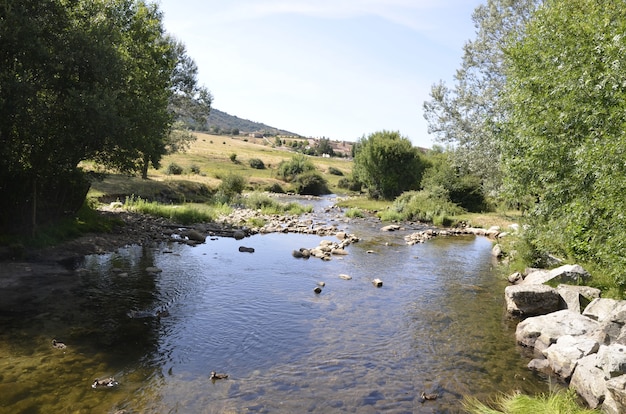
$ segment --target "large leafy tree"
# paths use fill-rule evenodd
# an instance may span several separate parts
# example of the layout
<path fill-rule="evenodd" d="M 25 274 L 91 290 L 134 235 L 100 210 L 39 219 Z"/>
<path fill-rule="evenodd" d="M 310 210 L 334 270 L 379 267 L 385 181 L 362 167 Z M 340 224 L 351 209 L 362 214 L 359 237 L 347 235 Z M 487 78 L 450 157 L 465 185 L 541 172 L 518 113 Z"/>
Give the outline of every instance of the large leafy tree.
<path fill-rule="evenodd" d="M 442 81 L 432 86 L 430 100 L 424 103 L 424 116 L 428 122 L 430 133 L 434 134 L 438 141 L 449 145 L 455 166 L 465 172 L 479 176 L 487 193 L 494 194 L 499 190 L 501 183 L 499 164 L 500 153 L 498 144 L 501 133 L 500 123 L 506 118 L 506 107 L 502 105 L 500 95 L 504 87 L 506 76 L 503 65 L 504 61 L 503 48 L 508 37 L 522 29 L 541 0 L 490 0 L 476 8 L 472 17 L 476 28 L 476 39 L 466 42 L 460 69 L 455 74 L 453 87 L 449 87 Z"/>
<path fill-rule="evenodd" d="M 531 196 L 537 201 L 530 213 L 537 244 L 542 248 L 568 255 L 576 259 L 600 262 L 625 282 L 626 254 L 625 231 L 626 185 L 626 10 L 621 3 L 596 0 L 547 0 L 528 25 L 523 37 L 512 40 L 507 52 L 508 64 L 506 96 L 511 107 L 511 116 L 507 131 L 503 138 L 503 151 L 507 180 L 511 190 L 518 198 Z"/>
<path fill-rule="evenodd" d="M 401 136 L 399 132 L 379 131 L 362 138 L 355 145 L 354 172 L 355 177 L 368 188 L 370 196 L 376 198 L 393 199 L 405 191 L 419 189 L 421 179 L 425 166 L 417 148 L 414 147 L 408 138 Z"/>
<path fill-rule="evenodd" d="M 0 150 L 0 229 L 21 228 L 27 223 L 33 230 L 39 222 L 78 210 L 90 185 L 78 166 L 81 161 L 90 159 L 123 171 L 138 171 L 149 162 L 155 164 L 167 149 L 166 141 L 174 117 L 167 106 L 177 86 L 174 80 L 177 64 L 181 57 L 176 42 L 165 33 L 157 6 L 140 1 L 124 0 L 6 0 L 0 3 Z"/>

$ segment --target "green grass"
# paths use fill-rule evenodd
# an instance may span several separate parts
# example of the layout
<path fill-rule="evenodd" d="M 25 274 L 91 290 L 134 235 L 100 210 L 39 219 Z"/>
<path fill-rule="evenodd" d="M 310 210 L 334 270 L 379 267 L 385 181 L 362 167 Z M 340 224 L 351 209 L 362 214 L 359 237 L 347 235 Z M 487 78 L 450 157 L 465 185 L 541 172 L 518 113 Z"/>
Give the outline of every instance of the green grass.
<path fill-rule="evenodd" d="M 214 205 L 202 204 L 195 204 L 169 205 L 163 204 L 153 201 L 147 201 L 139 197 L 130 196 L 125 200 L 124 207 L 128 210 L 165 218 L 174 222 L 184 224 L 189 224 L 215 221 L 221 214 L 227 214 L 231 211 L 231 207 L 221 204 Z"/>
<path fill-rule="evenodd" d="M 601 411 L 582 408 L 577 401 L 577 397 L 574 390 L 569 389 L 535 397 L 522 394 L 503 395 L 497 398 L 493 404 L 487 405 L 482 403 L 476 399 L 470 398 L 466 398 L 463 403 L 465 410 L 471 414 L 534 414 L 538 413 L 547 414 L 597 414 Z"/>
<path fill-rule="evenodd" d="M 104 233 L 108 232 L 117 224 L 122 223 L 117 219 L 111 218 L 104 216 L 97 211 L 93 202 L 86 200 L 84 204 L 74 216 L 65 218 L 50 224 L 39 227 L 34 235 L 26 235 L 19 237 L 12 236 L 10 240 L 0 240 L 0 244 L 8 246 L 14 250 L 14 256 L 19 257 L 25 246 L 29 246 L 38 248 L 52 246 L 56 245 L 62 242 L 80 237 L 88 233 Z"/>
<path fill-rule="evenodd" d="M 350 208 L 345 212 L 345 216 L 349 218 L 361 218 L 365 217 L 365 215 L 361 209 L 357 208 Z"/>

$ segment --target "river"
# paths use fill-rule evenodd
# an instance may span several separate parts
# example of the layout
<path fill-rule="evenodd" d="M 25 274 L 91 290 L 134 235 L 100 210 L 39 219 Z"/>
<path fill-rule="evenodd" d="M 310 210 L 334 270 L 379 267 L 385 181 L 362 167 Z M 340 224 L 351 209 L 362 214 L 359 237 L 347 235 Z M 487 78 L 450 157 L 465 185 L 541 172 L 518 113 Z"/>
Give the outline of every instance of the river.
<path fill-rule="evenodd" d="M 9 413 L 213 413 L 339 412 L 354 413 L 461 413 L 463 395 L 488 400 L 500 393 L 520 390 L 528 393 L 547 392 L 547 383 L 527 370 L 514 339 L 514 322 L 506 318 L 503 300 L 505 281 L 495 269 L 489 239 L 471 236 L 441 237 L 409 247 L 402 238 L 411 231 L 380 233 L 381 224 L 368 220 L 344 221 L 336 216 L 331 219 L 362 240 L 347 247 L 348 256 L 335 256 L 331 261 L 296 259 L 290 253 L 297 248 L 318 246 L 320 236 L 277 233 L 253 236 L 239 241 L 229 238 L 212 238 L 195 247 L 174 243 L 151 247 L 131 246 L 110 254 L 88 256 L 70 272 L 43 279 L 31 278 L 40 287 L 27 286 L 19 309 L 0 308 L 0 413 Z M 93 379 L 114 376 L 120 385 L 112 388 L 92 389 Z M 210 380 L 211 370 L 230 375 L 226 380 Z M 436 401 L 420 401 L 421 392 L 438 394 Z M 51 344 L 53 337 L 67 344 L 67 349 L 54 349 Z M 255 253 L 238 252 L 241 245 L 255 248 Z M 376 288 L 371 281 L 380 277 L 384 286 Z M 320 294 L 312 291 L 321 282 L 326 283 Z M 151 266 L 163 270 L 158 273 L 145 272 Z M 339 274 L 351 275 L 351 280 L 340 279 Z"/>

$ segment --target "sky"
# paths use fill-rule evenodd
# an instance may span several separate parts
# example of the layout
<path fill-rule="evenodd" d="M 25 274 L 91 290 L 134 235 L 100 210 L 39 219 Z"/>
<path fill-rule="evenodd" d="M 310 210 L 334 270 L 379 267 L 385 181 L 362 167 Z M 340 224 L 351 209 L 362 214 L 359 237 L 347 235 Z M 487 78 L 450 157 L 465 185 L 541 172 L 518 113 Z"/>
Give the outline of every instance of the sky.
<path fill-rule="evenodd" d="M 309 137 L 353 141 L 378 131 L 398 131 L 415 145 L 430 148 L 435 142 L 423 114 L 423 102 L 428 100 L 432 85 L 442 80 L 452 86 L 455 72 L 460 66 L 464 43 L 475 38 L 476 30 L 471 19 L 472 11 L 486 0 L 155 0 L 163 14 L 164 25 L 167 32 L 186 45 L 187 53 L 198 65 L 198 81 L 210 90 L 214 98 L 212 107 L 236 116 Z"/>

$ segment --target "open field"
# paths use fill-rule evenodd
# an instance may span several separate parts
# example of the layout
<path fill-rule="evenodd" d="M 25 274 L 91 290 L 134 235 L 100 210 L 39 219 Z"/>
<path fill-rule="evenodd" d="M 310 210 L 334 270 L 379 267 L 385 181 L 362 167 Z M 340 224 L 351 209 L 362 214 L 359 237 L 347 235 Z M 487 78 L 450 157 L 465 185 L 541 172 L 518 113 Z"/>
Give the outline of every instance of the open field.
<path fill-rule="evenodd" d="M 264 190 L 275 182 L 287 191 L 291 188 L 288 183 L 276 178 L 276 171 L 281 161 L 287 161 L 298 154 L 283 147 L 274 147 L 272 139 L 238 136 L 234 137 L 196 133 L 197 139 L 186 152 L 169 155 L 162 158 L 160 170 L 151 168 L 148 173 L 148 180 L 143 180 L 138 177 L 130 177 L 113 174 L 101 181 L 94 182 L 91 191 L 92 196 L 135 194 L 144 197 L 157 194 L 165 187 L 192 187 L 203 184 L 212 189 L 218 188 L 222 178 L 230 174 L 237 174 L 247 178 L 247 190 Z M 336 184 L 342 176 L 329 173 L 330 166 L 342 172 L 344 177 L 350 175 L 353 165 L 352 161 L 342 158 L 309 157 L 323 177 L 328 181 L 330 189 L 334 192 L 340 191 Z M 183 168 L 183 173 L 179 175 L 167 174 L 167 168 L 172 162 Z M 264 169 L 253 169 L 249 163 L 250 159 L 260 159 L 265 165 Z M 236 157 L 234 163 L 231 159 L 233 153 Z M 199 172 L 193 174 L 192 168 Z"/>

